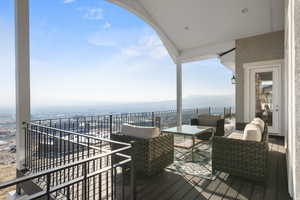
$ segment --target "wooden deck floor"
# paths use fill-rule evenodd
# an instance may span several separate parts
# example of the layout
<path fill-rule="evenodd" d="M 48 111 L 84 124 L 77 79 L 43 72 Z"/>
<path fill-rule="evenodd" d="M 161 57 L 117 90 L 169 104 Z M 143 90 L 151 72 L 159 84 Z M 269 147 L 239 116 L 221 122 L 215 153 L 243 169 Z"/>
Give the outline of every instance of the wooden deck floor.
<path fill-rule="evenodd" d="M 261 184 L 253 182 L 236 177 L 234 177 L 224 173 L 220 173 L 216 180 L 212 181 L 196 177 L 179 175 L 166 171 L 158 176 L 152 177 L 146 180 L 137 180 L 137 199 L 140 200 L 192 200 L 196 199 L 205 200 L 231 200 L 235 199 L 246 200 L 286 200 L 290 199 L 288 193 L 285 151 L 282 139 L 271 137 L 270 140 L 269 174 L 268 179 L 265 184 Z"/>

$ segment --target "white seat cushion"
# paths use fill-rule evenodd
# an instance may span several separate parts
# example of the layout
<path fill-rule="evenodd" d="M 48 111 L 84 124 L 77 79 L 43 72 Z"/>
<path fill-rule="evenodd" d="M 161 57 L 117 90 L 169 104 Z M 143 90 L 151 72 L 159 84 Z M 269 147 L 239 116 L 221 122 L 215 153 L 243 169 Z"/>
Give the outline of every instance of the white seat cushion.
<path fill-rule="evenodd" d="M 247 124 L 244 130 L 243 139 L 244 140 L 255 141 L 260 142 L 262 138 L 262 133 L 260 127 L 257 125 L 252 123 L 248 123 L 250 124 Z"/>
<path fill-rule="evenodd" d="M 146 139 L 158 137 L 160 135 L 160 131 L 159 128 L 155 127 L 150 127 L 138 126 L 127 124 L 123 124 L 121 130 L 122 134 L 139 138 L 143 138 Z"/>
<path fill-rule="evenodd" d="M 235 131 L 231 133 L 231 134 L 227 136 L 227 138 L 234 139 L 242 140 L 243 138 L 243 133 L 238 131 Z"/>
<path fill-rule="evenodd" d="M 250 123 L 253 123 L 259 126 L 261 130 L 262 133 L 264 130 L 265 123 L 262 119 L 258 118 L 254 118 L 252 122 Z"/>

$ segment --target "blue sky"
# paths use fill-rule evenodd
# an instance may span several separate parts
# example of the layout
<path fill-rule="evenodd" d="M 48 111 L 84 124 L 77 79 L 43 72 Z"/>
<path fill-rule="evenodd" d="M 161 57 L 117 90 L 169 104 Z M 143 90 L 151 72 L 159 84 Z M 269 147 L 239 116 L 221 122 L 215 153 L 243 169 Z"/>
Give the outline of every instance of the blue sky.
<path fill-rule="evenodd" d="M 125 10 L 102 0 L 54 0 L 48 1 L 30 0 L 31 64 L 31 93 L 32 107 L 38 106 L 73 105 L 93 104 L 97 102 L 133 102 L 171 100 L 176 98 L 176 68 L 160 40 L 152 28 L 137 17 Z M 230 81 L 232 74 L 229 70 L 222 66 L 216 58 L 183 65 L 183 93 L 184 97 L 199 95 L 234 95 L 234 89 Z M 2 0 L 0 4 L 0 45 L 0 72 L 1 76 L 0 83 L 0 107 L 14 106 L 14 41 L 13 0 Z"/>

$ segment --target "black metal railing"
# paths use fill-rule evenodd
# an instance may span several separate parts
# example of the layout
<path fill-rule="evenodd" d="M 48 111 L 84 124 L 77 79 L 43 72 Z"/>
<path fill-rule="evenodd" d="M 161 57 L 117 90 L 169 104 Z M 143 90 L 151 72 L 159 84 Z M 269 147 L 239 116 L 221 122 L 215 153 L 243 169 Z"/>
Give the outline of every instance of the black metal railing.
<path fill-rule="evenodd" d="M 131 157 L 129 156 L 124 160 L 109 166 L 103 167 L 100 169 L 91 171 L 90 168 L 91 163 L 95 163 L 95 161 L 101 160 L 103 157 L 116 155 L 116 154 L 124 149 L 106 153 L 62 166 L 32 174 L 3 183 L 0 183 L 0 190 L 12 186 L 19 184 L 24 184 L 29 181 L 35 180 L 39 182 L 43 181 L 45 185 L 44 190 L 29 196 L 25 199 L 38 199 L 42 197 L 52 198 L 71 199 L 125 199 L 126 196 L 125 191 L 124 184 L 121 185 L 120 194 L 117 190 L 118 188 L 116 179 L 118 175 L 123 173 L 117 172 L 117 168 L 123 170 L 122 166 L 128 163 L 131 163 Z M 65 172 L 76 172 L 76 168 L 81 172 L 71 174 L 72 178 L 69 178 L 58 184 L 53 179 L 58 173 Z M 132 189 L 129 191 L 134 191 L 134 178 L 131 178 L 131 185 Z M 134 200 L 134 192 L 127 196 Z M 121 181 L 125 181 L 124 174 Z M 105 189 L 103 189 L 103 182 L 105 182 Z M 131 176 L 135 175 L 132 171 Z"/>
<path fill-rule="evenodd" d="M 123 123 L 127 123 L 144 126 L 152 126 L 157 125 L 161 127 L 176 126 L 176 111 L 164 111 L 162 112 L 155 112 L 133 113 L 80 117 L 42 120 L 35 121 L 31 123 L 25 123 L 25 165 L 26 169 L 33 173 L 59 166 L 90 157 L 110 150 L 111 146 L 110 134 L 113 133 L 120 132 Z M 192 109 L 187 109 L 182 113 L 188 124 L 191 118 L 198 113 L 203 113 L 208 111 L 206 110 Z M 159 121 L 155 120 L 159 117 Z"/>
<path fill-rule="evenodd" d="M 72 162 L 110 151 L 111 142 L 115 142 L 99 137 L 94 137 L 94 136 L 56 128 L 46 126 L 34 123 L 24 123 L 25 127 L 25 168 L 32 172 L 37 172 L 54 167 L 60 166 Z"/>
<path fill-rule="evenodd" d="M 128 199 L 128 184 L 126 184 L 130 179 L 130 197 L 134 198 L 135 192 L 134 167 L 133 169 L 134 155 L 125 155 L 121 152 L 132 147 L 133 144 L 122 143 L 110 140 L 110 134 L 120 132 L 123 123 L 128 123 L 143 126 L 158 126 L 162 128 L 176 126 L 176 110 L 151 112 L 135 113 L 127 113 L 93 116 L 79 116 L 68 118 L 37 120 L 28 123 L 24 123 L 25 135 L 25 168 L 27 172 L 24 177 L 12 181 L 7 183 L 0 184 L 0 189 L 13 185 L 22 184 L 29 180 L 40 186 L 43 190 L 28 199 L 34 199 L 44 196 L 56 199 L 60 198 L 73 199 Z M 226 118 L 232 117 L 231 108 L 217 109 L 209 107 L 210 108 L 184 109 L 182 114 L 183 123 L 190 124 L 190 119 L 200 114 L 221 114 Z M 114 144 L 121 144 L 122 147 L 117 149 L 113 148 Z M 130 171 L 130 178 L 125 176 L 127 171 Z"/>
<path fill-rule="evenodd" d="M 233 107 L 224 107 L 224 115 L 223 113 L 224 119 L 228 119 L 226 118 L 231 119 L 233 117 L 232 108 Z"/>
<path fill-rule="evenodd" d="M 110 133 L 120 132 L 122 124 L 127 123 L 143 126 L 159 126 L 163 128 L 174 126 L 176 125 L 176 110 L 169 110 L 167 111 L 146 112 L 134 113 L 125 113 L 105 115 L 91 116 L 77 116 L 69 118 L 49 119 L 37 120 L 33 121 L 37 124 L 49 127 L 80 133 L 97 137 L 106 138 L 110 139 Z M 182 115 L 183 123 L 185 124 L 189 124 L 191 118 L 195 117 L 200 114 L 220 114 L 228 118 L 231 114 L 231 108 L 217 108 L 209 107 L 207 108 L 183 109 Z"/>
<path fill-rule="evenodd" d="M 39 186 L 43 190 L 28 197 L 28 199 L 36 199 L 42 197 L 54 199 L 123 199 L 134 198 L 135 193 L 133 160 L 134 155 L 125 155 L 121 153 L 125 150 L 131 149 L 134 144 L 129 144 L 91 136 L 32 123 L 24 123 L 25 133 L 25 168 L 29 171 L 25 176 L 0 185 L 0 189 L 15 185 L 25 184 L 26 182 L 30 181 Z M 112 148 L 113 145 L 118 145 L 119 148 Z"/>

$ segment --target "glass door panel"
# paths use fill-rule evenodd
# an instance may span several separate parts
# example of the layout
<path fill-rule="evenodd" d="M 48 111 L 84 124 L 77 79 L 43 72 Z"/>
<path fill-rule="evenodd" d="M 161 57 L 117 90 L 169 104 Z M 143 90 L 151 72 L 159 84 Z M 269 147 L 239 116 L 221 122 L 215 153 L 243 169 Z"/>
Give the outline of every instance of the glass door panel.
<path fill-rule="evenodd" d="M 273 72 L 256 72 L 255 75 L 255 115 L 262 118 L 267 122 L 269 126 L 273 126 L 273 111 L 274 107 L 273 102 Z"/>

